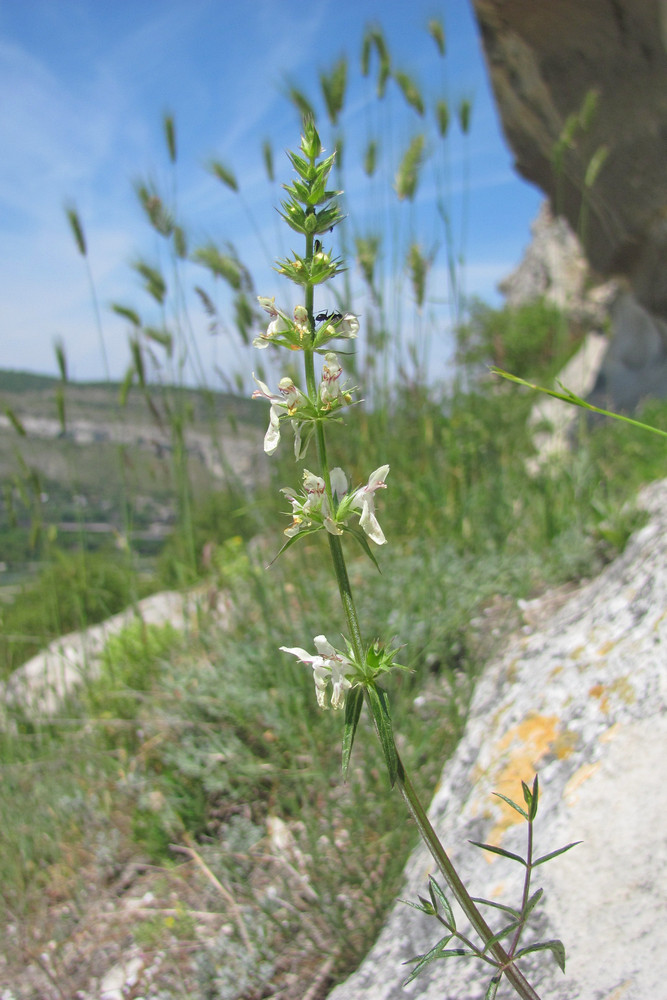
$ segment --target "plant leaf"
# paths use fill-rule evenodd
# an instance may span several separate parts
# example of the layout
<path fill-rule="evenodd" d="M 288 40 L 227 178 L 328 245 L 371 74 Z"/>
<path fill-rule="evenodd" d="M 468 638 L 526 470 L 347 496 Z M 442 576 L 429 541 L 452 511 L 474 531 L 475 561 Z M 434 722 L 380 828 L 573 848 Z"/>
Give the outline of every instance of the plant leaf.
<path fill-rule="evenodd" d="M 541 857 L 533 862 L 533 867 L 540 865 L 562 854 L 581 843 L 583 841 L 577 841 L 569 844 L 562 848 Z"/>
<path fill-rule="evenodd" d="M 515 954 L 515 960 L 530 953 L 545 950 L 550 950 L 561 971 L 565 972 L 565 962 L 566 958 L 564 946 L 560 940 L 555 939 L 525 947 Z"/>
<path fill-rule="evenodd" d="M 525 920 L 535 907 L 541 898 L 543 894 L 544 890 L 540 888 L 531 896 L 527 903 L 523 913 L 523 919 Z"/>
<path fill-rule="evenodd" d="M 472 897 L 475 903 L 486 905 L 503 911 L 508 913 L 517 920 L 520 919 L 521 915 L 519 911 L 512 907 L 479 897 Z"/>
<path fill-rule="evenodd" d="M 407 960 L 404 965 L 417 960 L 418 963 L 412 971 L 410 975 L 402 984 L 404 988 L 418 976 L 425 966 L 438 959 L 449 957 L 454 954 L 468 954 L 462 949 L 453 949 L 447 950 L 446 946 L 454 935 L 449 934 L 442 938 L 436 945 L 423 955 L 414 957 Z"/>
<path fill-rule="evenodd" d="M 317 531 L 322 530 L 320 525 L 309 528 L 302 528 L 297 535 L 291 536 L 282 546 L 276 555 L 269 564 L 269 567 L 273 565 L 276 561 L 288 548 L 299 540 Z"/>
<path fill-rule="evenodd" d="M 526 865 L 526 861 L 518 855 L 496 846 L 473 841 L 469 841 L 472 845 L 484 850 L 488 851 L 518 862 L 525 867 Z"/>
<path fill-rule="evenodd" d="M 526 783 L 522 781 L 522 788 L 525 802 L 528 807 L 529 820 L 532 822 L 535 819 L 537 812 L 539 797 L 539 788 L 538 777 L 536 774 L 532 786 L 532 790 L 528 788 Z"/>
<path fill-rule="evenodd" d="M 489 986 L 485 995 L 485 1000 L 495 1000 L 498 988 L 502 978 L 502 974 L 497 975 L 493 977 L 493 978 L 490 982 Z"/>
<path fill-rule="evenodd" d="M 481 954 L 483 954 L 490 950 L 493 946 L 504 938 L 508 937 L 520 924 L 522 920 L 516 920 L 507 925 L 495 934 L 487 941 L 484 943 L 484 947 Z"/>
<path fill-rule="evenodd" d="M 371 560 L 378 571 L 381 573 L 380 567 L 369 545 L 365 534 L 362 529 L 351 525 L 344 525 L 344 531 L 353 535 Z"/>
<path fill-rule="evenodd" d="M 363 689 L 358 686 L 350 689 L 345 700 L 345 715 L 342 748 L 342 769 L 343 779 L 346 781 L 354 739 L 363 704 Z"/>
<path fill-rule="evenodd" d="M 504 801 L 513 809 L 521 815 L 528 821 L 529 817 L 527 812 L 520 806 L 515 802 L 508 797 L 501 793 L 496 792 L 492 793 Z"/>
<path fill-rule="evenodd" d="M 434 906 L 437 912 L 439 902 L 444 912 L 446 918 L 446 922 L 454 932 L 456 929 L 456 924 L 453 912 L 448 900 L 441 888 L 433 877 L 429 875 L 429 892 Z"/>
<path fill-rule="evenodd" d="M 495 366 L 490 366 L 491 373 L 518 384 L 543 393 L 552 397 L 601 415 L 613 418 L 667 438 L 667 431 L 661 429 L 620 414 L 594 406 L 567 389 L 559 382 L 557 383 L 562 391 L 552 390 L 527 381 L 504 370 Z"/>
<path fill-rule="evenodd" d="M 388 770 L 391 787 L 394 786 L 398 774 L 399 760 L 393 734 L 387 696 L 385 691 L 374 683 L 367 685 L 366 690 L 378 737 L 380 741 Z"/>

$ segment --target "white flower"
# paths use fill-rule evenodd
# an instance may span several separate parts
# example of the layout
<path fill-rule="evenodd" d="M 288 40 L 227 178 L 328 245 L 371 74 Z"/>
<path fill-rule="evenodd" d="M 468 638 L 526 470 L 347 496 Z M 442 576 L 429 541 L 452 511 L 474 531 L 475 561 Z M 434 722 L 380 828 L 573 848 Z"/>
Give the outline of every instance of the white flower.
<path fill-rule="evenodd" d="M 338 535 L 342 534 L 342 530 L 332 517 L 324 480 L 307 470 L 303 472 L 303 490 L 301 496 L 289 487 L 280 490 L 289 499 L 292 506 L 292 523 L 284 532 L 285 536 L 292 537 L 298 534 L 300 530 L 316 525 L 323 526 L 332 534 Z M 332 471 L 332 484 L 334 474 Z"/>
<path fill-rule="evenodd" d="M 269 424 L 264 441 L 264 451 L 268 454 L 274 454 L 280 440 L 280 417 L 284 415 L 293 416 L 306 399 L 290 378 L 286 377 L 279 380 L 279 394 L 272 393 L 266 384 L 260 380 L 252 373 L 253 378 L 259 388 L 253 392 L 252 398 L 266 398 L 271 402 Z M 301 432 L 300 425 L 295 424 L 295 450 L 298 459 L 301 449 Z"/>
<path fill-rule="evenodd" d="M 347 478 L 340 468 L 332 470 L 331 477 L 332 491 L 336 496 L 339 504 L 335 519 L 340 523 L 345 523 L 351 512 L 360 512 L 359 524 L 368 537 L 378 545 L 385 544 L 386 539 L 375 515 L 374 497 L 375 491 L 386 487 L 385 480 L 389 470 L 389 465 L 384 465 L 373 472 L 369 478 L 367 484 L 348 494 Z"/>
<path fill-rule="evenodd" d="M 283 532 L 289 537 L 293 537 L 303 529 L 322 526 L 333 535 L 341 535 L 351 513 L 359 512 L 359 524 L 368 537 L 378 545 L 385 544 L 386 539 L 375 515 L 374 496 L 376 490 L 384 488 L 389 466 L 385 465 L 374 471 L 365 485 L 349 494 L 347 479 L 342 469 L 337 467 L 331 470 L 330 481 L 335 511 L 331 511 L 324 480 L 305 469 L 303 476 L 303 490 L 300 496 L 292 488 L 284 488 L 280 491 L 291 501 L 293 519 L 291 525 Z"/>
<path fill-rule="evenodd" d="M 384 544 L 386 539 L 375 515 L 374 500 L 375 491 L 386 487 L 385 479 L 389 471 L 389 465 L 384 465 L 373 472 L 366 485 L 356 490 L 349 505 L 351 510 L 361 510 L 359 524 L 370 539 L 377 544 Z"/>
<path fill-rule="evenodd" d="M 275 307 L 275 297 L 266 297 L 258 296 L 258 301 L 260 305 L 271 317 L 271 321 L 268 326 L 265 334 L 261 334 L 253 340 L 253 346 L 259 349 L 267 348 L 277 334 L 289 332 L 291 329 L 291 325 L 287 317 L 279 310 Z"/>
<path fill-rule="evenodd" d="M 322 405 L 329 408 L 339 400 L 342 404 L 346 401 L 339 382 L 343 370 L 335 353 L 330 352 L 325 355 L 319 392 L 320 398 Z"/>
<path fill-rule="evenodd" d="M 330 644 L 324 635 L 314 637 L 314 643 L 318 654 L 311 654 L 299 647 L 280 647 L 281 650 L 296 656 L 299 661 L 312 666 L 318 704 L 322 708 L 327 709 L 326 696 L 327 683 L 332 683 L 331 707 L 335 709 L 344 707 L 345 691 L 351 687 L 351 683 L 345 674 L 355 670 L 352 662 Z"/>
<path fill-rule="evenodd" d="M 353 314 L 347 312 L 335 327 L 335 336 L 347 339 L 352 339 L 356 338 L 359 330 L 359 325 L 358 318 Z"/>

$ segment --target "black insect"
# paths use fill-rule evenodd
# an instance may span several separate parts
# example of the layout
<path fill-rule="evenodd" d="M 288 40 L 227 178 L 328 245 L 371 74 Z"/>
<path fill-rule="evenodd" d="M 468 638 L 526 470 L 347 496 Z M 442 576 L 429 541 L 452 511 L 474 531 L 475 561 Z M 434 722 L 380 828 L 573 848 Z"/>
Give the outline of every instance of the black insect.
<path fill-rule="evenodd" d="M 342 314 L 336 311 L 328 312 L 324 311 L 317 314 L 314 320 L 318 323 L 320 323 L 328 321 L 337 322 L 343 318 Z"/>
<path fill-rule="evenodd" d="M 314 243 L 314 253 L 318 253 L 322 251 L 322 244 L 320 240 L 315 240 Z"/>

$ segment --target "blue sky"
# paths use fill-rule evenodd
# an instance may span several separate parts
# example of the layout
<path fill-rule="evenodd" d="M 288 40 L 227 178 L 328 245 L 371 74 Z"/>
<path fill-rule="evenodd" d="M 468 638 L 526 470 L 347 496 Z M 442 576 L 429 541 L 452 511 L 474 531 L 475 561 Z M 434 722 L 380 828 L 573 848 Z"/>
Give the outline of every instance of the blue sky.
<path fill-rule="evenodd" d="M 360 77 L 360 52 L 364 26 L 375 20 L 383 26 L 393 64 L 414 75 L 428 98 L 446 96 L 454 109 L 462 98 L 473 99 L 472 128 L 465 141 L 453 125 L 437 191 L 433 174 L 425 175 L 413 205 L 393 206 L 394 227 L 403 234 L 419 229 L 427 251 L 438 246 L 434 201 L 444 182 L 456 233 L 457 252 L 465 259 L 465 289 L 497 303 L 496 282 L 518 263 L 542 196 L 514 174 L 493 106 L 473 18 L 466 0 L 438 3 L 397 0 L 158 0 L 0 0 L 0 330 L 0 367 L 55 374 L 54 338 L 64 340 L 71 378 L 98 379 L 106 374 L 84 263 L 76 251 L 62 206 L 75 201 L 84 225 L 94 283 L 100 303 L 108 368 L 112 377 L 121 377 L 128 363 L 127 324 L 108 310 L 113 300 L 147 312 L 147 299 L 128 263 L 140 253 L 153 260 L 156 241 L 145 225 L 132 185 L 139 178 L 152 178 L 163 191 L 177 190 L 177 210 L 197 240 L 231 241 L 251 270 L 259 293 L 286 295 L 271 268 L 271 253 L 284 252 L 290 240 L 286 229 L 278 246 L 275 204 L 281 188 L 268 183 L 261 155 L 262 141 L 271 140 L 278 180 L 290 180 L 284 149 L 298 144 L 299 119 L 284 93 L 288 80 L 316 98 L 319 73 L 345 53 L 350 61 L 348 94 L 340 125 L 347 138 L 344 167 L 348 207 L 357 232 L 377 222 L 383 209 L 361 168 L 361 150 L 369 135 L 379 140 L 382 156 L 379 172 L 388 191 L 402 150 L 422 124 L 391 83 L 382 105 L 374 97 L 376 64 L 367 80 Z M 229 372 L 249 363 L 231 335 L 210 336 L 204 318 L 193 313 L 192 324 L 205 367 Z M 179 154 L 175 175 L 170 172 L 160 123 L 166 110 L 175 116 Z M 240 195 L 224 189 L 204 168 L 213 156 L 232 167 L 239 181 Z M 447 34 L 447 56 L 441 61 L 425 26 L 432 16 L 442 17 Z M 429 294 L 441 305 L 445 291 L 442 246 L 429 283 Z M 327 146 L 333 138 L 319 101 L 321 137 Z M 224 313 L 226 302 L 222 289 L 216 301 Z M 444 349 L 436 356 L 439 366 L 447 363 Z"/>

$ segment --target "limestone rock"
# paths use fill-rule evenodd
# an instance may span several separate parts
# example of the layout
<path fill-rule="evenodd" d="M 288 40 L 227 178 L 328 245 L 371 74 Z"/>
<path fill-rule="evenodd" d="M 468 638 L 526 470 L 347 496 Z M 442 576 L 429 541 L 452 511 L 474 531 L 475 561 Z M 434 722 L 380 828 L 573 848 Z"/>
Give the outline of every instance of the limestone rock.
<path fill-rule="evenodd" d="M 498 287 L 509 307 L 514 308 L 542 297 L 560 309 L 569 313 L 578 312 L 581 308 L 588 271 L 588 266 L 578 241 L 564 218 L 554 219 L 549 203 L 544 201 L 531 227 L 531 241 L 518 267 L 500 283 Z"/>
<path fill-rule="evenodd" d="M 632 537 L 625 551 L 595 580 L 581 587 L 557 610 L 541 617 L 534 606 L 524 630 L 485 671 L 478 683 L 464 737 L 445 769 L 430 810 L 431 820 L 473 894 L 511 905 L 519 903 L 522 882 L 520 866 L 476 850 L 468 840 L 491 842 L 520 854 L 525 850 L 525 830 L 518 816 L 492 795 L 495 790 L 519 800 L 521 779 L 529 782 L 537 769 L 542 789 L 536 832 L 536 850 L 542 855 L 578 839 L 584 843 L 536 870 L 533 888 L 543 886 L 546 895 L 536 914 L 539 939 L 562 938 L 568 955 L 565 975 L 547 957 L 531 963 L 526 972 L 543 1000 L 641 999 L 663 996 L 667 979 L 667 934 L 663 917 L 667 908 L 667 789 L 662 779 L 667 743 L 667 672 L 664 659 L 667 640 L 667 480 L 644 489 L 639 500 L 651 515 L 648 523 Z M 417 995 L 424 1000 L 482 1000 L 489 977 L 474 964 L 457 960 L 435 962 L 405 990 L 406 960 L 429 949 L 440 938 L 440 924 L 398 902 L 376 944 L 359 970 L 330 994 L 329 1000 L 393 1000 Z M 429 855 L 419 846 L 408 863 L 402 898 L 413 899 L 425 892 L 427 875 L 435 870 Z M 502 986 L 498 997 L 515 996 L 507 984 Z"/>
<path fill-rule="evenodd" d="M 618 283 L 613 280 L 601 283 L 594 280 L 579 241 L 564 217 L 554 217 L 549 202 L 544 201 L 531 227 L 531 240 L 518 267 L 498 285 L 509 307 L 515 307 L 542 298 L 567 314 L 570 321 L 582 327 L 603 332 L 608 325 L 610 308 L 619 292 Z"/>
<path fill-rule="evenodd" d="M 611 332 L 610 344 L 589 399 L 595 405 L 631 413 L 640 402 L 649 397 L 661 398 L 667 395 L 667 322 L 642 307 L 631 293 L 626 292 L 617 297 L 610 310 Z"/>
<path fill-rule="evenodd" d="M 667 3 L 656 0 L 472 0 L 503 125 L 520 173 L 547 193 L 556 212 L 565 216 L 575 231 L 582 231 L 588 261 L 603 276 L 626 275 L 640 304 L 667 319 L 667 269 L 663 266 L 667 247 L 667 53 Z M 570 130 L 561 169 L 554 169 L 554 148 L 568 126 Z M 607 156 L 593 184 L 586 183 L 593 158 L 604 146 Z M 596 95 L 596 108 L 573 129 L 571 116 L 578 115 L 592 94 Z"/>
<path fill-rule="evenodd" d="M 581 414 L 580 410 L 557 399 L 546 395 L 540 395 L 530 414 L 529 425 L 533 430 L 533 440 L 537 453 L 529 464 L 529 471 L 535 474 L 545 462 L 554 457 L 569 453 L 572 430 Z M 600 372 L 608 347 L 607 337 L 599 333 L 591 332 L 586 337 L 576 353 L 558 375 L 558 382 L 579 397 L 588 399 L 595 385 L 600 382 Z"/>

